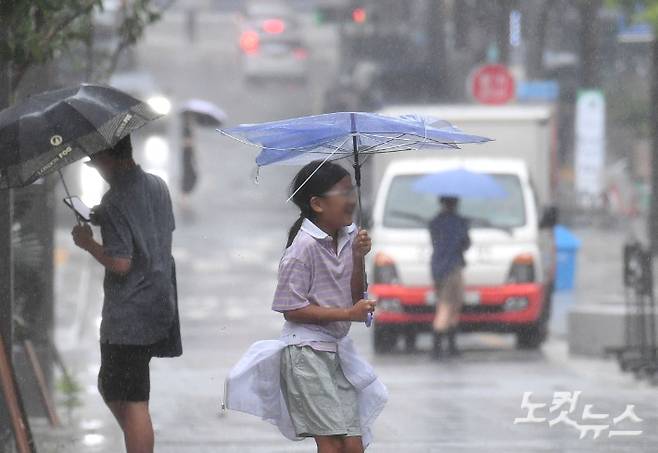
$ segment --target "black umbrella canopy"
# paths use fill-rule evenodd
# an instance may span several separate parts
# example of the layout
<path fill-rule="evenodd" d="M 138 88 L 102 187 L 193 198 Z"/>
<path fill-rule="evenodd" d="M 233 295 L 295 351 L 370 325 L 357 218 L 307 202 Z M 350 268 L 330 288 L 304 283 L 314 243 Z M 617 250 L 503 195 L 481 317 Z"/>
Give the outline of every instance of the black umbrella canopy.
<path fill-rule="evenodd" d="M 112 147 L 121 139 L 159 116 L 148 105 L 117 89 L 101 85 L 83 84 L 77 87 L 54 90 L 30 97 L 23 102 L 0 112 L 0 189 L 25 186 L 80 159 Z"/>

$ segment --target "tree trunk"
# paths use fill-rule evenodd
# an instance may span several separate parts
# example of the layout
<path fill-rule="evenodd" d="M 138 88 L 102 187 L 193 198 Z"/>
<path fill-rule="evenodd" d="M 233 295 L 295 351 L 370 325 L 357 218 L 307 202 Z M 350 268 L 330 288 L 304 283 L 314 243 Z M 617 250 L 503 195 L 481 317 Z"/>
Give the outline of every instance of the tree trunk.
<path fill-rule="evenodd" d="M 652 46 L 652 70 L 650 86 L 651 111 L 650 122 L 651 140 L 652 144 L 651 175 L 651 189 L 649 223 L 649 239 L 651 246 L 651 250 L 654 255 L 658 255 L 658 26 L 654 33 L 655 37 Z"/>

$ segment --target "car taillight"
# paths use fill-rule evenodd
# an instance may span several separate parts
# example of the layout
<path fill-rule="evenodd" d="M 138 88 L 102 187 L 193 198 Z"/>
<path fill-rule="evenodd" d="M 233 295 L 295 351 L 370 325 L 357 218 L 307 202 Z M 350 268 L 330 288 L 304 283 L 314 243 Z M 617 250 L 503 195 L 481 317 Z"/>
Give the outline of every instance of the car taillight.
<path fill-rule="evenodd" d="M 508 275 L 508 283 L 530 283 L 535 281 L 535 268 L 533 255 L 527 254 L 523 254 L 518 256 L 514 259 Z"/>
<path fill-rule="evenodd" d="M 380 252 L 375 257 L 373 283 L 386 284 L 395 284 L 399 283 L 399 278 L 395 264 L 392 258 L 385 254 Z"/>
<path fill-rule="evenodd" d="M 300 60 L 304 60 L 308 58 L 308 52 L 306 49 L 302 48 L 296 48 L 294 51 L 294 55 L 296 59 Z"/>
<path fill-rule="evenodd" d="M 262 22 L 262 28 L 266 33 L 273 34 L 280 34 L 284 32 L 286 28 L 286 25 L 284 21 L 279 19 L 267 19 Z"/>
<path fill-rule="evenodd" d="M 359 8 L 355 8 L 352 12 L 352 18 L 355 23 L 361 24 L 365 23 L 367 18 L 367 14 L 365 9 L 361 7 L 357 7 Z"/>
<path fill-rule="evenodd" d="M 249 30 L 245 31 L 241 34 L 239 44 L 244 53 L 251 54 L 258 52 L 259 47 L 260 43 L 260 38 L 257 32 Z"/>

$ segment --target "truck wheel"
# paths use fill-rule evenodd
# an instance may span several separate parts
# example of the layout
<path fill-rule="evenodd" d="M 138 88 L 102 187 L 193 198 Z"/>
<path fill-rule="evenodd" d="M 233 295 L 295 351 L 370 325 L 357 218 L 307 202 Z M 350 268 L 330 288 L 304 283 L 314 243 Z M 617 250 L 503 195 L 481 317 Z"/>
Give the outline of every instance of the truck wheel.
<path fill-rule="evenodd" d="M 522 329 L 517 332 L 517 349 L 538 349 L 546 339 L 548 334 L 548 326 L 547 319 L 540 319 L 536 324 Z"/>
<path fill-rule="evenodd" d="M 548 326 L 552 304 L 553 286 L 551 283 L 544 302 L 544 306 L 540 317 L 535 324 L 517 331 L 517 349 L 538 349 L 548 336 Z"/>
<path fill-rule="evenodd" d="M 388 326 L 379 326 L 375 325 L 373 335 L 374 349 L 376 353 L 385 353 L 389 352 L 393 350 L 397 342 L 397 333 L 394 327 Z"/>
<path fill-rule="evenodd" d="M 415 327 L 408 327 L 404 332 L 405 347 L 405 351 L 410 353 L 415 351 L 416 347 L 416 343 L 417 333 Z"/>

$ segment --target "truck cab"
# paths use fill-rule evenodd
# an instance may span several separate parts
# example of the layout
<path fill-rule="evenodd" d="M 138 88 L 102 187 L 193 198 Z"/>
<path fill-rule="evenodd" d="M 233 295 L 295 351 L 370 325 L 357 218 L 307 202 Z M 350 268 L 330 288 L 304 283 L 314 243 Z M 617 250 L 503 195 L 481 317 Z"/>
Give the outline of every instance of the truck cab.
<path fill-rule="evenodd" d="M 490 175 L 504 188 L 507 196 L 500 199 L 461 199 L 459 213 L 469 219 L 471 246 L 465 255 L 465 301 L 460 320 L 460 331 L 515 333 L 518 348 L 539 348 L 547 336 L 555 272 L 555 252 L 552 229 L 556 222 L 556 213 L 545 201 L 549 192 L 547 188 L 541 194 L 536 181 L 544 177 L 540 184 L 550 180 L 551 167 L 541 165 L 549 156 L 541 156 L 542 162 L 537 162 L 537 155 L 551 150 L 549 146 L 524 152 L 514 148 L 514 140 L 519 144 L 542 145 L 541 138 L 548 123 L 544 121 L 526 129 L 504 120 L 488 133 L 491 138 L 501 137 L 504 142 L 491 147 L 486 143 L 477 150 L 402 153 L 373 163 L 381 167 L 370 172 L 378 177 L 369 225 L 374 247 L 368 261 L 370 295 L 378 300 L 373 336 L 375 352 L 385 352 L 392 349 L 401 335 L 409 348 L 413 348 L 418 332 L 430 331 L 437 303 L 430 268 L 432 249 L 428 226 L 440 208 L 438 196 L 414 191 L 413 186 L 416 180 L 428 174 L 459 168 Z M 463 127 L 467 132 L 480 133 L 479 128 Z"/>

